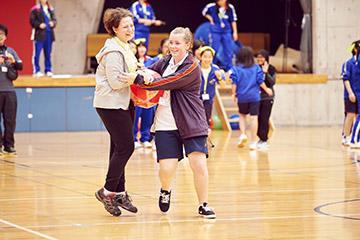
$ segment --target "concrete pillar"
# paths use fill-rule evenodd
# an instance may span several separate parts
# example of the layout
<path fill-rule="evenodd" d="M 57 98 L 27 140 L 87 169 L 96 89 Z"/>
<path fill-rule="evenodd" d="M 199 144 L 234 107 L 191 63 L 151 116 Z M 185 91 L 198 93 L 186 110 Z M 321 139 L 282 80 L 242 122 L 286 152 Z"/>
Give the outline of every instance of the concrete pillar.
<path fill-rule="evenodd" d="M 358 14 L 360 7 L 360 0 L 313 0 L 313 44 L 314 48 L 313 53 L 314 73 L 328 73 L 330 78 L 339 78 L 342 63 L 347 59 L 351 57 L 351 53 L 347 52 L 347 49 L 350 45 L 352 41 L 360 39 L 360 27 Z"/>
<path fill-rule="evenodd" d="M 53 56 L 52 54 L 54 73 L 57 74 L 83 74 L 85 65 L 86 36 L 90 33 L 97 33 L 98 25 L 102 17 L 101 15 L 104 4 L 104 0 L 52 0 L 51 3 L 55 8 L 58 24 L 55 30 L 56 37 L 56 41 L 53 46 Z"/>

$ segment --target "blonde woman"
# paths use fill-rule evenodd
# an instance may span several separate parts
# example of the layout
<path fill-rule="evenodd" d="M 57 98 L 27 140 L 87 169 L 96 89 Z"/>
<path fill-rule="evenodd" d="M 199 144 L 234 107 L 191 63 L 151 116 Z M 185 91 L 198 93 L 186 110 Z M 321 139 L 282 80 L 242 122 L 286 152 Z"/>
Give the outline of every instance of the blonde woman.
<path fill-rule="evenodd" d="M 198 213 L 205 218 L 216 218 L 215 211 L 208 206 L 208 181 L 207 158 L 208 151 L 207 144 L 207 137 L 208 127 L 204 107 L 200 97 L 201 72 L 198 62 L 193 55 L 189 52 L 193 41 L 191 31 L 187 28 L 178 27 L 171 32 L 169 38 L 169 46 L 170 54 L 153 64 L 150 68 L 159 73 L 162 77 L 154 80 L 150 85 L 144 85 L 140 76 L 135 82 L 144 88 L 150 90 L 166 90 L 164 94 L 160 99 L 155 115 L 154 121 L 155 135 L 155 141 L 157 153 L 157 159 L 160 165 L 159 175 L 161 184 L 159 200 L 159 207 L 161 211 L 165 213 L 169 210 L 171 193 L 171 184 L 176 174 L 178 162 L 183 159 L 183 147 L 189 159 L 190 166 L 193 172 L 195 189 L 196 189 L 199 204 Z M 130 74 L 123 74 L 123 80 L 131 79 Z"/>

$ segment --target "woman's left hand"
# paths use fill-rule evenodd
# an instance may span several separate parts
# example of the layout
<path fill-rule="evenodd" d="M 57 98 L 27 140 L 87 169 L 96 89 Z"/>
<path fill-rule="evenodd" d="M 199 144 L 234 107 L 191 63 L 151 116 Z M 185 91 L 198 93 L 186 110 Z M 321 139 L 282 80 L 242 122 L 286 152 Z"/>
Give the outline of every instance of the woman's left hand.
<path fill-rule="evenodd" d="M 141 70 L 136 72 L 141 75 L 142 77 L 143 75 L 144 84 L 147 85 L 151 84 L 154 79 L 151 75 L 144 70 Z"/>

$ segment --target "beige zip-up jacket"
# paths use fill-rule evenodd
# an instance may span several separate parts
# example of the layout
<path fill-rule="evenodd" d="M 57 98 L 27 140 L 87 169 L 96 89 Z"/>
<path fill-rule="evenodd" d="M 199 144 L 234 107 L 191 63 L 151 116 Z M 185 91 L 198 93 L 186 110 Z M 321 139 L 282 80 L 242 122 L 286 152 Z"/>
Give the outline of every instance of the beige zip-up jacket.
<path fill-rule="evenodd" d="M 130 102 L 130 84 L 119 80 L 120 73 L 129 72 L 129 66 L 136 66 L 136 60 L 135 56 L 125 57 L 124 49 L 118 44 L 114 38 L 106 40 L 104 46 L 96 56 L 97 62 L 99 63 L 96 74 L 96 83 L 95 94 L 93 104 L 94 108 L 115 109 L 122 109 L 127 110 Z"/>

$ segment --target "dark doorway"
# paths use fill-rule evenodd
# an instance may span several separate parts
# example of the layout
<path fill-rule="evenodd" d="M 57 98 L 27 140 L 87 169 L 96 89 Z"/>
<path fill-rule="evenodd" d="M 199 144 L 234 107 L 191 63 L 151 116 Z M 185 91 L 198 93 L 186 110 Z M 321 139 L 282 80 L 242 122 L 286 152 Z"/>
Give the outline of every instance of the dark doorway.
<path fill-rule="evenodd" d="M 301 23 L 303 15 L 303 11 L 298 0 L 229 0 L 230 3 L 234 5 L 238 16 L 238 26 L 239 32 L 256 32 L 269 33 L 271 37 L 270 48 L 271 53 L 274 53 L 280 44 L 285 42 L 285 3 L 289 4 L 290 13 L 289 16 L 290 25 L 289 23 L 288 46 L 298 50 L 300 45 L 301 33 Z M 200 14 L 206 4 L 213 1 L 197 0 L 148 0 L 154 9 L 157 18 L 166 22 L 166 26 L 153 28 L 152 32 L 170 32 L 174 27 L 178 26 L 189 27 L 193 32 L 202 23 L 207 20 Z M 135 0 L 105 0 L 104 9 L 109 8 L 120 7 L 129 8 Z M 105 32 L 102 22 L 99 28 L 99 34 Z"/>

